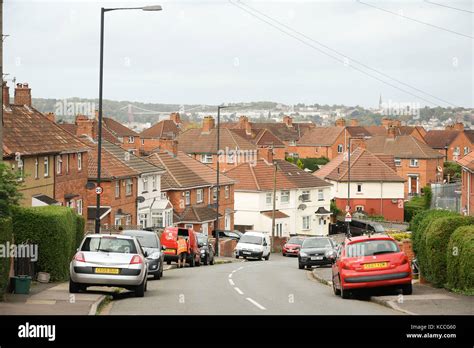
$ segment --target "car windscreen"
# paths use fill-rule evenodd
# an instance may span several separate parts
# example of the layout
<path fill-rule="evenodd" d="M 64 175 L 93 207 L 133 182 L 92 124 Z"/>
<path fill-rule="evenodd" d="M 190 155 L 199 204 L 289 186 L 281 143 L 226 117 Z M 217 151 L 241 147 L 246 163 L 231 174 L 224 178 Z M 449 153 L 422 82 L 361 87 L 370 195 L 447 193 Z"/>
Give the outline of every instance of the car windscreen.
<path fill-rule="evenodd" d="M 198 241 L 200 244 L 207 245 L 208 240 L 207 236 L 203 235 L 198 235 Z"/>
<path fill-rule="evenodd" d="M 137 239 L 142 247 L 150 248 L 154 248 L 158 249 L 159 247 L 159 243 L 157 237 L 152 233 L 136 233 L 138 234 L 133 234 Z"/>
<path fill-rule="evenodd" d="M 136 254 L 137 250 L 134 242 L 130 239 L 103 237 L 99 238 L 87 238 L 84 242 L 82 246 L 81 251 L 88 252 L 101 252 L 124 253 L 131 253 Z"/>
<path fill-rule="evenodd" d="M 310 238 L 303 241 L 302 248 L 328 248 L 332 247 L 330 240 L 326 238 Z"/>
<path fill-rule="evenodd" d="M 346 255 L 349 257 L 360 257 L 399 252 L 400 251 L 398 245 L 394 242 L 390 240 L 367 240 L 359 242 L 353 243 L 346 246 Z"/>
<path fill-rule="evenodd" d="M 293 244 L 302 245 L 303 243 L 303 239 L 299 238 L 295 238 L 293 237 L 288 240 L 287 244 Z"/>
<path fill-rule="evenodd" d="M 382 233 L 386 232 L 385 231 L 384 227 L 382 225 L 378 224 L 373 224 L 373 229 L 374 227 L 375 232 Z"/>
<path fill-rule="evenodd" d="M 240 241 L 238 242 L 244 243 L 261 245 L 262 243 L 262 237 L 258 236 L 244 234 L 240 239 Z"/>

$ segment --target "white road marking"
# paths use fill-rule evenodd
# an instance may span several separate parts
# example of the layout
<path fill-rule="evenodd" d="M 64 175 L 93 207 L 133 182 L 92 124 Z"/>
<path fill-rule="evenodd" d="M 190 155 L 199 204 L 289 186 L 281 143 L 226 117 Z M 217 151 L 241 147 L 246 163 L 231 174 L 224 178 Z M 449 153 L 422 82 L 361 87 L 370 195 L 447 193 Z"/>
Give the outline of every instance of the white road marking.
<path fill-rule="evenodd" d="M 235 285 L 232 279 L 229 279 L 229 283 L 233 286 Z"/>
<path fill-rule="evenodd" d="M 232 273 L 227 276 L 230 278 L 232 278 Z"/>
<path fill-rule="evenodd" d="M 242 266 L 238 268 L 237 271 L 242 270 L 244 268 Z"/>
<path fill-rule="evenodd" d="M 236 291 L 241 295 L 243 295 L 243 293 L 238 287 L 234 287 L 235 292 Z"/>
<path fill-rule="evenodd" d="M 257 307 L 262 310 L 266 310 L 267 309 L 254 300 L 248 297 L 245 299 L 247 300 L 253 304 Z"/>

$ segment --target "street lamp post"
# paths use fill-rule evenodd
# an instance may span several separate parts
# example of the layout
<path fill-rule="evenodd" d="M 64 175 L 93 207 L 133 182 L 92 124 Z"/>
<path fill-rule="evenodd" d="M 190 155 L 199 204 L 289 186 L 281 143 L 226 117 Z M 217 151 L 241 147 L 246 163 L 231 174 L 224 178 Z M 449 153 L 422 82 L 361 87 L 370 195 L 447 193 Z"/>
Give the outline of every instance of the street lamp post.
<path fill-rule="evenodd" d="M 101 181 L 101 155 L 102 139 L 102 113 L 103 91 L 103 65 L 104 43 L 104 18 L 106 12 L 124 10 L 132 10 L 155 11 L 161 11 L 162 7 L 159 5 L 155 5 L 153 6 L 136 7 L 122 8 L 101 8 L 100 54 L 99 81 L 99 99 L 98 122 L 98 143 L 97 166 L 97 187 L 100 187 Z M 101 202 L 100 197 L 101 192 L 97 191 L 96 196 L 96 206 L 95 229 L 95 233 L 100 233 L 100 206 Z"/>

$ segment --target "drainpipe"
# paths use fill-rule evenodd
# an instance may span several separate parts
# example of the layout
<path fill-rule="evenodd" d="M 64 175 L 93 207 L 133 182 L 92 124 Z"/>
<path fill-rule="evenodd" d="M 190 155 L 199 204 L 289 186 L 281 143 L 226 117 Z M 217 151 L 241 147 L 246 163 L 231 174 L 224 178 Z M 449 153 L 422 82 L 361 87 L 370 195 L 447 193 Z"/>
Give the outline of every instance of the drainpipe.
<path fill-rule="evenodd" d="M 466 171 L 467 175 L 468 173 L 467 188 L 467 215 L 470 215 L 470 205 L 471 187 L 471 177 L 472 173 L 470 171 Z"/>

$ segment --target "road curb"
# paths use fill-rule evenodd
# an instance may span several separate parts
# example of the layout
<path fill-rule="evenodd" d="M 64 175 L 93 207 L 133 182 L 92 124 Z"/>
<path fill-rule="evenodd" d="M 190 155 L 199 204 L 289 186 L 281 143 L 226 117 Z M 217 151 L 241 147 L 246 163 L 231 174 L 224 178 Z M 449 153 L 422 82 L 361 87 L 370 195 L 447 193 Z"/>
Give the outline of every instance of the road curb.
<path fill-rule="evenodd" d="M 96 315 L 98 309 L 106 299 L 108 297 L 105 295 L 101 295 L 97 301 L 92 304 L 90 309 L 88 315 Z"/>
<path fill-rule="evenodd" d="M 310 273 L 314 279 L 323 284 L 328 286 L 332 287 L 332 282 L 325 279 L 316 274 L 314 271 L 310 271 Z"/>

